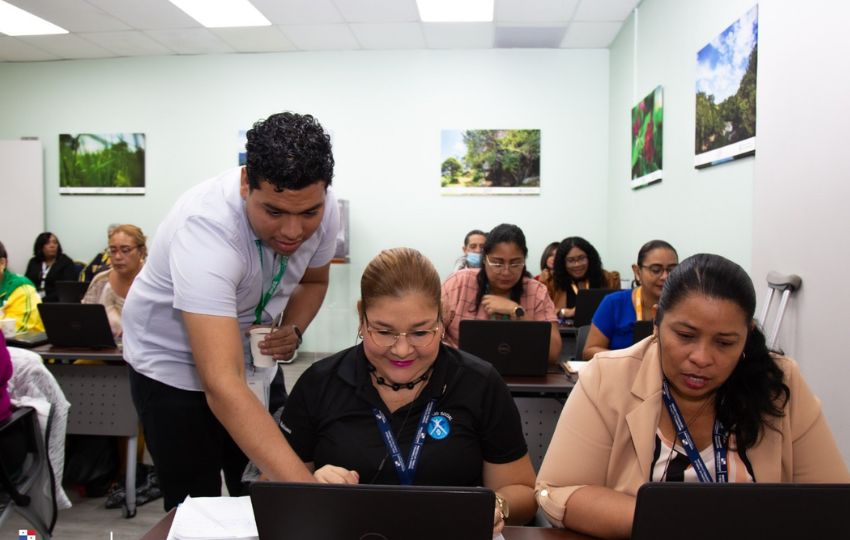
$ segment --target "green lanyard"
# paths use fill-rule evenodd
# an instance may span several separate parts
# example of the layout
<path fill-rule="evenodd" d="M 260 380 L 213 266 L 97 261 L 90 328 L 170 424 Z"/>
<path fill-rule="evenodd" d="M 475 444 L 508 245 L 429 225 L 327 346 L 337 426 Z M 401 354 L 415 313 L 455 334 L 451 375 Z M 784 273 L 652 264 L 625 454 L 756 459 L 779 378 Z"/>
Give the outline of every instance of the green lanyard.
<path fill-rule="evenodd" d="M 255 309 L 255 324 L 262 324 L 262 314 L 265 307 L 275 293 L 284 274 L 287 266 L 288 260 L 288 256 L 281 256 L 278 272 L 274 276 L 271 284 L 269 290 L 264 293 Z M 258 249 L 261 266 L 261 270 L 264 265 L 263 249 L 260 240 L 256 240 L 257 249 Z"/>

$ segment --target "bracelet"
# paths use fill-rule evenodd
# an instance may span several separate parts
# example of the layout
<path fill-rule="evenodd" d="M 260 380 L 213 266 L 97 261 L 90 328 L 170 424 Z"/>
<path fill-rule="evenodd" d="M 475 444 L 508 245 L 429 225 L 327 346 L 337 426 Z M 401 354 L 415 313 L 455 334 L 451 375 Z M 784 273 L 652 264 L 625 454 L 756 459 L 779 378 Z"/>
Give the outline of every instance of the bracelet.
<path fill-rule="evenodd" d="M 293 331 L 295 334 L 297 338 L 297 343 L 295 348 L 298 349 L 302 343 L 303 341 L 303 336 L 302 332 L 297 325 L 293 324 L 292 327 Z"/>

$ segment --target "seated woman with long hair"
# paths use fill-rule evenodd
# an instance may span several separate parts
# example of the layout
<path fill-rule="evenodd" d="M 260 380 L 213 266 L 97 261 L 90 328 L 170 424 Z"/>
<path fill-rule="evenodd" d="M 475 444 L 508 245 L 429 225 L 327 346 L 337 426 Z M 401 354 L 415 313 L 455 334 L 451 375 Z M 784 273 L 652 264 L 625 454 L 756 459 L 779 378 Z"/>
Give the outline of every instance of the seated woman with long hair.
<path fill-rule="evenodd" d="M 33 247 L 33 256 L 28 263 L 25 273 L 26 277 L 35 285 L 39 295 L 44 302 L 59 302 L 58 295 L 56 291 L 56 281 L 77 281 L 79 277 L 79 272 L 76 268 L 73 260 L 63 253 L 61 244 L 56 236 L 48 231 L 38 234 Z"/>
<path fill-rule="evenodd" d="M 460 321 L 466 319 L 500 319 L 542 321 L 550 321 L 552 325 L 550 337 L 549 358 L 550 363 L 556 363 L 561 352 L 562 344 L 553 305 L 544 285 L 532 278 L 526 269 L 527 247 L 525 237 L 521 229 L 515 225 L 501 223 L 490 232 L 484 245 L 481 269 L 461 270 L 451 275 L 442 285 L 442 300 L 445 329 L 445 342 L 452 347 L 458 347 Z"/>
<path fill-rule="evenodd" d="M 610 272 L 603 269 L 601 258 L 593 245 L 581 237 L 568 237 L 563 240 L 556 251 L 552 276 L 552 280 L 545 282 L 552 298 L 557 313 L 560 318 L 572 318 L 575 314 L 576 297 L 580 289 L 599 288 L 620 289 L 620 276 L 618 272 Z"/>
<path fill-rule="evenodd" d="M 320 482 L 336 483 L 399 484 L 457 486 L 484 486 L 495 491 L 497 504 L 494 510 L 494 535 L 505 523 L 524 524 L 536 513 L 533 492 L 534 475 L 523 434 L 519 413 L 505 383 L 491 365 L 440 342 L 444 329 L 440 306 L 440 277 L 430 261 L 414 249 L 398 248 L 382 252 L 367 265 L 361 280 L 361 298 L 358 303 L 360 344 L 312 364 L 298 379 L 284 407 L 279 425 L 291 446 Z"/>
<path fill-rule="evenodd" d="M 598 353 L 606 350 L 627 348 L 633 343 L 635 321 L 652 321 L 665 281 L 678 262 L 678 254 L 670 244 L 662 240 L 653 240 L 644 244 L 638 252 L 637 263 L 632 265 L 637 287 L 609 294 L 602 301 L 594 314 L 583 352 L 583 359 L 588 360 Z"/>
<path fill-rule="evenodd" d="M 850 483 L 850 475 L 815 396 L 805 382 L 795 361 L 767 349 L 764 336 L 753 318 L 757 300 L 752 282 L 742 267 L 718 255 L 700 254 L 686 259 L 669 275 L 659 302 L 654 336 L 627 349 L 599 353 L 583 370 L 563 410 L 537 478 L 537 500 L 552 523 L 601 538 L 627 538 L 631 533 L 637 489 L 646 482 L 749 482 Z"/>

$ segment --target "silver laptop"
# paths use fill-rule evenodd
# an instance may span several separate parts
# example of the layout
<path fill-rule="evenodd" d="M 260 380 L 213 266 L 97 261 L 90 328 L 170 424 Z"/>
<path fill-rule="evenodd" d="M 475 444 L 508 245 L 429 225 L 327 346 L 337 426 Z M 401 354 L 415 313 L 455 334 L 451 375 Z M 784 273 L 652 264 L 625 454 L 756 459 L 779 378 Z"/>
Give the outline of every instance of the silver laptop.
<path fill-rule="evenodd" d="M 256 482 L 250 485 L 250 497 L 260 540 L 432 540 L 450 538 L 469 540 L 490 540 L 492 536 L 493 515 L 495 502 L 494 493 L 487 488 L 459 487 L 306 484 L 292 483 Z"/>
<path fill-rule="evenodd" d="M 547 372 L 552 323 L 547 321 L 479 320 L 461 320 L 459 327 L 459 348 L 492 364 L 502 376 L 545 376 Z"/>
<path fill-rule="evenodd" d="M 690 540 L 757 540 L 850 539 L 850 521 L 846 518 L 850 505 L 850 484 L 701 484 L 664 482 L 644 484 L 638 492 L 631 540 L 653 540 L 684 537 Z"/>

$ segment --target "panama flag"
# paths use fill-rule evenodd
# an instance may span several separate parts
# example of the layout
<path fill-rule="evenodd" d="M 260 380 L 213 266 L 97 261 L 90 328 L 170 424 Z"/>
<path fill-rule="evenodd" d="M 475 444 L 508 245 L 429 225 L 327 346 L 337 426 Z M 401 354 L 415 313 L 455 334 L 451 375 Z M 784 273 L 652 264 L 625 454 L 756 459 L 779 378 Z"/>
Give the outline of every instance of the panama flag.
<path fill-rule="evenodd" d="M 35 530 L 29 530 L 21 529 L 18 533 L 18 540 L 36 540 L 36 534 Z"/>

